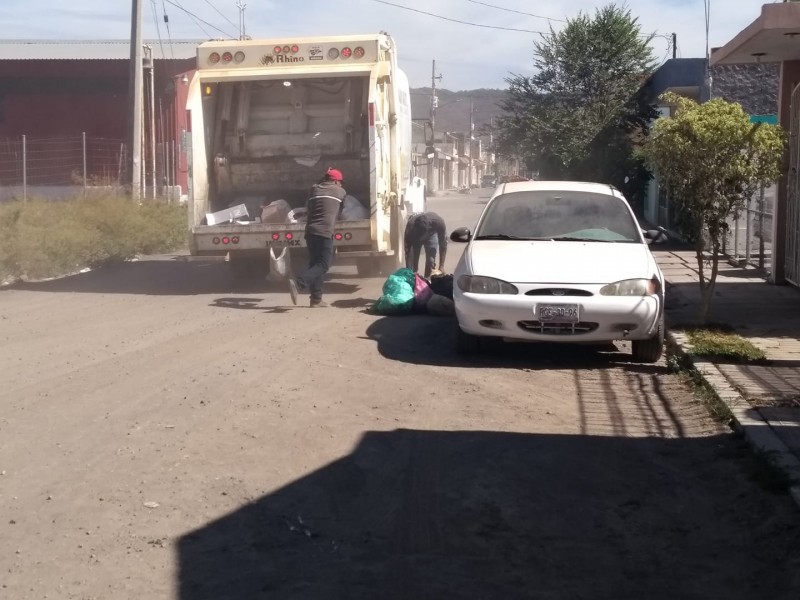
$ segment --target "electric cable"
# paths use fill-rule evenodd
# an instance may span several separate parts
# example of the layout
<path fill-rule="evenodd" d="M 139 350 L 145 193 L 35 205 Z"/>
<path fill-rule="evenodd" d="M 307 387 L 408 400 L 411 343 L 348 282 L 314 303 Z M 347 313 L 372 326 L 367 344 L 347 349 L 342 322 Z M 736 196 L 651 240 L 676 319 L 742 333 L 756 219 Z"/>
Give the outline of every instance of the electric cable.
<path fill-rule="evenodd" d="M 165 54 L 158 21 L 158 16 L 157 11 L 156 0 L 151 0 L 151 7 L 153 18 L 162 58 L 166 58 L 166 54 Z"/>
<path fill-rule="evenodd" d="M 213 37 L 198 23 L 201 22 L 213 29 L 232 39 L 238 39 L 238 36 L 232 36 L 227 32 L 204 20 L 185 8 L 177 2 L 173 2 L 172 0 L 161 0 L 181 10 L 194 20 L 196 25 L 210 38 Z"/>
<path fill-rule="evenodd" d="M 466 1 L 496 9 L 514 13 L 543 19 L 561 22 L 566 22 L 566 20 L 557 18 L 544 16 L 511 9 L 473 0 L 466 0 Z"/>
<path fill-rule="evenodd" d="M 238 29 L 239 26 L 231 21 L 227 16 L 223 13 L 209 0 L 205 0 L 206 3 L 210 6 L 221 16 L 230 24 Z"/>
<path fill-rule="evenodd" d="M 164 20 L 166 29 L 170 48 L 171 56 L 172 60 L 175 61 L 174 51 L 174 47 L 173 49 L 171 34 L 169 26 L 169 19 L 166 11 L 166 7 L 163 0 L 162 1 L 163 18 Z"/>

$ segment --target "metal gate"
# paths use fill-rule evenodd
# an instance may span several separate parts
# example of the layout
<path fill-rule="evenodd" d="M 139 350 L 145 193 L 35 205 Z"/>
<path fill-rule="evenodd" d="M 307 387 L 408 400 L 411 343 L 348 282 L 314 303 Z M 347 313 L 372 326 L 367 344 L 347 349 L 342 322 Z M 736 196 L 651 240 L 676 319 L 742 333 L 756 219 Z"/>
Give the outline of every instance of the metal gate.
<path fill-rule="evenodd" d="M 786 253 L 785 274 L 787 281 L 795 285 L 800 285 L 800 84 L 798 84 L 792 92 L 791 96 L 790 113 L 789 168 L 787 176 Z"/>

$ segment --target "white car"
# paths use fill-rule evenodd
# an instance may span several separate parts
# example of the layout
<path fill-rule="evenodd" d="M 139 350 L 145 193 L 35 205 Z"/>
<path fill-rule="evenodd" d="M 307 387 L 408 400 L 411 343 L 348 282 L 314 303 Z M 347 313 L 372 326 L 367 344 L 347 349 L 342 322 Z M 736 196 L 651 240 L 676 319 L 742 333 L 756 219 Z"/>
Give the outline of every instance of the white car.
<path fill-rule="evenodd" d="M 661 230 L 643 231 L 624 196 L 612 186 L 596 183 L 560 181 L 526 181 L 499 184 L 478 220 L 474 233 L 463 227 L 452 232 L 450 240 L 469 243 L 454 271 L 454 300 L 457 319 L 456 343 L 459 353 L 479 352 L 482 338 L 493 337 L 514 341 L 593 343 L 631 340 L 634 361 L 654 362 L 661 358 L 664 340 L 664 279 L 647 243 L 667 239 Z"/>

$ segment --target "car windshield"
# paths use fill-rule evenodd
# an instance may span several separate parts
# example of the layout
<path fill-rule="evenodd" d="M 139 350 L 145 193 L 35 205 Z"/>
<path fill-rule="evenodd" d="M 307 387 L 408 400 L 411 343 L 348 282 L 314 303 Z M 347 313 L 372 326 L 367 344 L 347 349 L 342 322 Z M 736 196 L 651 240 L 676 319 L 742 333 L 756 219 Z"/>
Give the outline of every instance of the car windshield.
<path fill-rule="evenodd" d="M 639 228 L 624 199 L 610 195 L 587 192 L 568 191 L 537 190 L 508 193 L 494 198 L 489 204 L 475 234 L 475 239 L 511 239 L 612 242 L 641 242 Z"/>

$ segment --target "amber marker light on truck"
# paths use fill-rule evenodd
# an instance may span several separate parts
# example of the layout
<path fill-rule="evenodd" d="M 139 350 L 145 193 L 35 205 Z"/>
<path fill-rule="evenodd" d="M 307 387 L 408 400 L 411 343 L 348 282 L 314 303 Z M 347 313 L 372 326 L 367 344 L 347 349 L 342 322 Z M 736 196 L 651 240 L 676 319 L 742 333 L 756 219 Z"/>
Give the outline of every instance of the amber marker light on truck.
<path fill-rule="evenodd" d="M 359 46 L 359 47 L 354 48 L 353 53 L 353 57 L 357 59 L 361 58 L 365 55 L 365 51 L 364 48 Z"/>
<path fill-rule="evenodd" d="M 220 60 L 220 54 L 216 52 L 212 52 L 209 56 L 208 59 L 209 63 L 213 64 L 217 64 Z"/>

